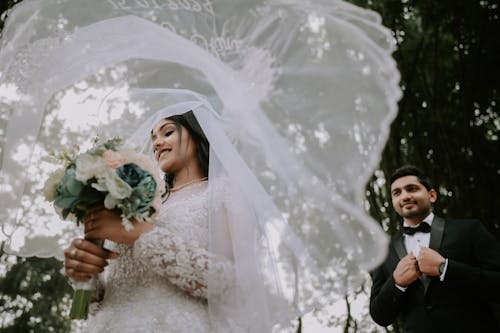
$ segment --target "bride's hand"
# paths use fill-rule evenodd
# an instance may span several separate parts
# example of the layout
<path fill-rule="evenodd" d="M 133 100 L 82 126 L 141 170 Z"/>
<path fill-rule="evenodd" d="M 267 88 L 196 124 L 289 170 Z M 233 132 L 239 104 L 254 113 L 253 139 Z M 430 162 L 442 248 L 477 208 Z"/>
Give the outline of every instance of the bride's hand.
<path fill-rule="evenodd" d="M 118 243 L 122 243 L 131 245 L 138 239 L 141 234 L 150 230 L 154 227 L 152 224 L 145 222 L 141 222 L 133 221 L 133 229 L 130 231 L 126 231 L 122 223 L 122 219 L 120 215 L 117 211 L 101 208 L 87 212 L 89 213 L 84 217 L 85 229 L 85 239 L 107 239 Z"/>
<path fill-rule="evenodd" d="M 82 239 L 74 239 L 69 247 L 63 251 L 65 258 L 64 263 L 66 274 L 69 277 L 77 281 L 85 281 L 89 279 L 94 275 L 103 271 L 108 264 L 106 259 L 114 259 L 119 256 L 115 253 L 110 251 L 96 245 L 90 241 Z"/>

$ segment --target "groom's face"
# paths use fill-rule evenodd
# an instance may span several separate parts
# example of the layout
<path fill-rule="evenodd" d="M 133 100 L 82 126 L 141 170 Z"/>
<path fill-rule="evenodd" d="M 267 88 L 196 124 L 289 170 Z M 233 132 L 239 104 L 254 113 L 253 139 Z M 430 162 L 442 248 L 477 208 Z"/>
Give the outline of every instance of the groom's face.
<path fill-rule="evenodd" d="M 436 191 L 432 189 L 428 190 L 421 184 L 416 176 L 411 175 L 397 178 L 391 185 L 391 192 L 392 204 L 397 213 L 401 216 L 408 222 L 414 225 L 419 223 L 431 212 L 432 204 L 436 201 L 437 197 Z"/>

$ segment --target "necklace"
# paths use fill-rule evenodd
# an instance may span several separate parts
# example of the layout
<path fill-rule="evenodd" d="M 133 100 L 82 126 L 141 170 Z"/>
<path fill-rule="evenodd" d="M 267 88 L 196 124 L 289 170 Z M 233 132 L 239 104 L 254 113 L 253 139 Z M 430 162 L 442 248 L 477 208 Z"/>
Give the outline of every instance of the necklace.
<path fill-rule="evenodd" d="M 191 181 L 176 187 L 171 188 L 169 191 L 171 192 L 175 192 L 180 190 L 192 184 L 208 180 L 208 177 L 202 177 L 204 178 L 196 179 Z"/>

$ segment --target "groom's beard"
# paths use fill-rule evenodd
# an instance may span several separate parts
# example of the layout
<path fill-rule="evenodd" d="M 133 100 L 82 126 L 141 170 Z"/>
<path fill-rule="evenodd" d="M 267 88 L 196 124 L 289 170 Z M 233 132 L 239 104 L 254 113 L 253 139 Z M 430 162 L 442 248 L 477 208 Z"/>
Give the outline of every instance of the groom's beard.
<path fill-rule="evenodd" d="M 431 207 L 426 205 L 424 206 L 420 206 L 415 202 L 411 202 L 411 204 L 415 205 L 416 209 L 409 210 L 405 210 L 404 207 L 400 207 L 399 212 L 400 216 L 404 218 L 412 219 L 416 219 L 417 218 L 423 219 L 428 215 L 429 215 L 431 211 Z"/>

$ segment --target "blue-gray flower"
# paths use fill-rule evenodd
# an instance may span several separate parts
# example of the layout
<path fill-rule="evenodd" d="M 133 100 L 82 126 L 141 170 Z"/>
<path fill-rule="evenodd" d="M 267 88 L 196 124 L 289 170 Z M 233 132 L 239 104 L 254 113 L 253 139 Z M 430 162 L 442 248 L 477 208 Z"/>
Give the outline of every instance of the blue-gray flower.
<path fill-rule="evenodd" d="M 135 187 L 141 180 L 144 176 L 145 171 L 135 164 L 131 163 L 127 164 L 125 164 L 119 167 L 116 171 L 119 177 L 132 187 Z"/>
<path fill-rule="evenodd" d="M 84 187 L 84 184 L 76 179 L 76 165 L 70 165 L 67 169 L 60 183 L 57 188 L 57 196 L 54 203 L 57 206 L 61 208 L 69 208 L 73 206 L 79 199 L 80 194 Z"/>

